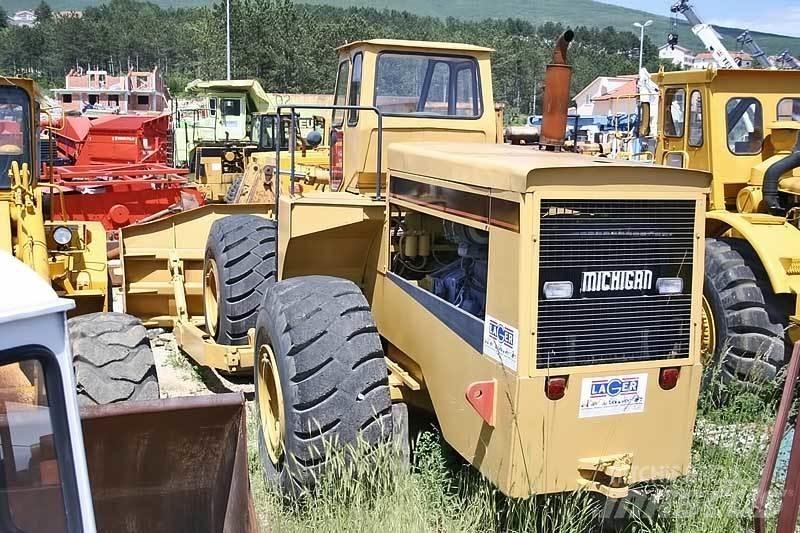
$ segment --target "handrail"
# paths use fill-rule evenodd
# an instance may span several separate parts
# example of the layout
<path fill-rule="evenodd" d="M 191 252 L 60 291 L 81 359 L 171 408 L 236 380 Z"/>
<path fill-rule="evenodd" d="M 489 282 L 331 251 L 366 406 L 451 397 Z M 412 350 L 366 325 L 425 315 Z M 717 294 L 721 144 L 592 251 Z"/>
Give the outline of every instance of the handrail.
<path fill-rule="evenodd" d="M 381 191 L 382 181 L 383 116 L 381 110 L 374 106 L 338 105 L 319 105 L 297 104 L 289 104 L 277 106 L 277 115 L 281 115 L 282 111 L 288 109 L 291 115 L 295 115 L 295 110 L 329 110 L 333 111 L 342 110 L 369 111 L 375 113 L 377 117 L 377 128 L 378 132 L 376 166 L 377 164 L 376 181 L 376 194 L 374 198 L 377 201 L 382 201 Z M 290 123 L 290 151 L 291 155 L 290 182 L 290 194 L 294 195 L 295 171 L 296 133 L 296 125 L 294 119 Z M 281 163 L 280 154 L 280 143 L 276 143 L 276 174 L 278 178 L 278 185 L 276 189 L 276 205 L 280 194 L 280 167 Z M 280 136 L 280 129 L 277 134 Z"/>

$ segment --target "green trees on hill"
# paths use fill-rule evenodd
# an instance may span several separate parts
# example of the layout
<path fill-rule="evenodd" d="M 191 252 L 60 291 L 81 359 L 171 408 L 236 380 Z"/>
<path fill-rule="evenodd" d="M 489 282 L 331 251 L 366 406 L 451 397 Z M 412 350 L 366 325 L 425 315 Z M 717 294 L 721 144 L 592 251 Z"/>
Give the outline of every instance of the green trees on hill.
<path fill-rule="evenodd" d="M 267 90 L 281 92 L 331 92 L 334 83 L 336 55 L 333 49 L 344 42 L 377 37 L 464 42 L 496 48 L 494 59 L 495 98 L 524 114 L 530 113 L 535 91 L 540 102 L 544 69 L 551 56 L 554 38 L 566 28 L 551 22 L 538 27 L 521 20 L 508 19 L 477 22 L 420 17 L 397 11 L 356 8 L 345 9 L 299 4 L 286 0 L 231 0 L 232 68 L 233 78 L 258 78 Z M 0 74 L 31 75 L 47 86 L 60 86 L 67 71 L 76 65 L 96 67 L 115 72 L 158 66 L 164 71 L 172 92 L 178 92 L 193 78 L 222 78 L 225 74 L 225 3 L 204 7 L 166 10 L 151 3 L 134 0 L 113 0 L 101 6 L 86 9 L 82 17 L 52 16 L 30 28 L 10 27 L 0 30 Z M 637 68 L 639 39 L 635 33 L 578 26 L 570 54 L 574 66 L 573 93 L 599 75 L 634 74 Z M 646 65 L 652 70 L 658 68 L 656 47 L 646 38 L 645 43 Z"/>

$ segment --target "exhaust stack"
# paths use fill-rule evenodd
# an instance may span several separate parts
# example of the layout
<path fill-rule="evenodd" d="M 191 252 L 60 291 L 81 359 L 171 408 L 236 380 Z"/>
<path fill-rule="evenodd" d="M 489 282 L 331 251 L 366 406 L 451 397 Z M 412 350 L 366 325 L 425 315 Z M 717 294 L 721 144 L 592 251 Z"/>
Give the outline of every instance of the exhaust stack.
<path fill-rule="evenodd" d="M 569 96 L 572 68 L 567 62 L 567 52 L 569 44 L 574 38 L 573 30 L 566 30 L 556 41 L 552 62 L 546 66 L 542 124 L 540 138 L 540 145 L 545 146 L 549 149 L 557 149 L 563 147 L 566 134 L 567 122 L 567 115 L 569 104 Z"/>

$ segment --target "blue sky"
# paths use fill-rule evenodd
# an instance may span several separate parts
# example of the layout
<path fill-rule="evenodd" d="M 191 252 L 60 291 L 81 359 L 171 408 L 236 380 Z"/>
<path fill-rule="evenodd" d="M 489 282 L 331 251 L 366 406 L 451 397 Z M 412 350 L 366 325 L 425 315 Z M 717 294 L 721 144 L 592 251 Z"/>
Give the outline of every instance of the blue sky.
<path fill-rule="evenodd" d="M 800 0 L 693 0 L 692 5 L 701 19 L 708 23 L 800 37 Z M 669 9 L 675 0 L 599 0 L 604 2 L 669 16 Z"/>

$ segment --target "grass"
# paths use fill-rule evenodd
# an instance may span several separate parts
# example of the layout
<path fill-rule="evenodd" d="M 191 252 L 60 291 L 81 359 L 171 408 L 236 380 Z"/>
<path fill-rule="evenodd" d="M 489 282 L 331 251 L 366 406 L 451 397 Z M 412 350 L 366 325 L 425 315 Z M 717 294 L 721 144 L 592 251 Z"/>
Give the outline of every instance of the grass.
<path fill-rule="evenodd" d="M 412 469 L 400 467 L 390 447 L 376 451 L 377 460 L 357 460 L 354 469 L 337 460 L 332 473 L 324 477 L 315 491 L 301 502 L 287 503 L 264 483 L 258 453 L 255 413 L 251 412 L 248 430 L 251 483 L 262 530 L 288 532 L 437 532 L 528 532 L 589 533 L 601 531 L 601 519 L 615 510 L 595 494 L 583 493 L 536 497 L 526 500 L 515 500 L 504 497 L 467 465 L 442 441 L 434 428 L 421 434 L 416 443 Z M 617 523 L 617 531 L 665 533 L 726 533 L 752 531 L 752 506 L 764 458 L 768 431 L 774 416 L 773 394 L 758 394 L 745 390 L 727 390 L 724 406 L 708 394 L 701 399 L 694 439 L 691 474 L 672 482 L 638 487 L 638 496 L 626 503 L 627 519 Z M 777 505 L 773 500 L 768 509 L 774 514 Z"/>

